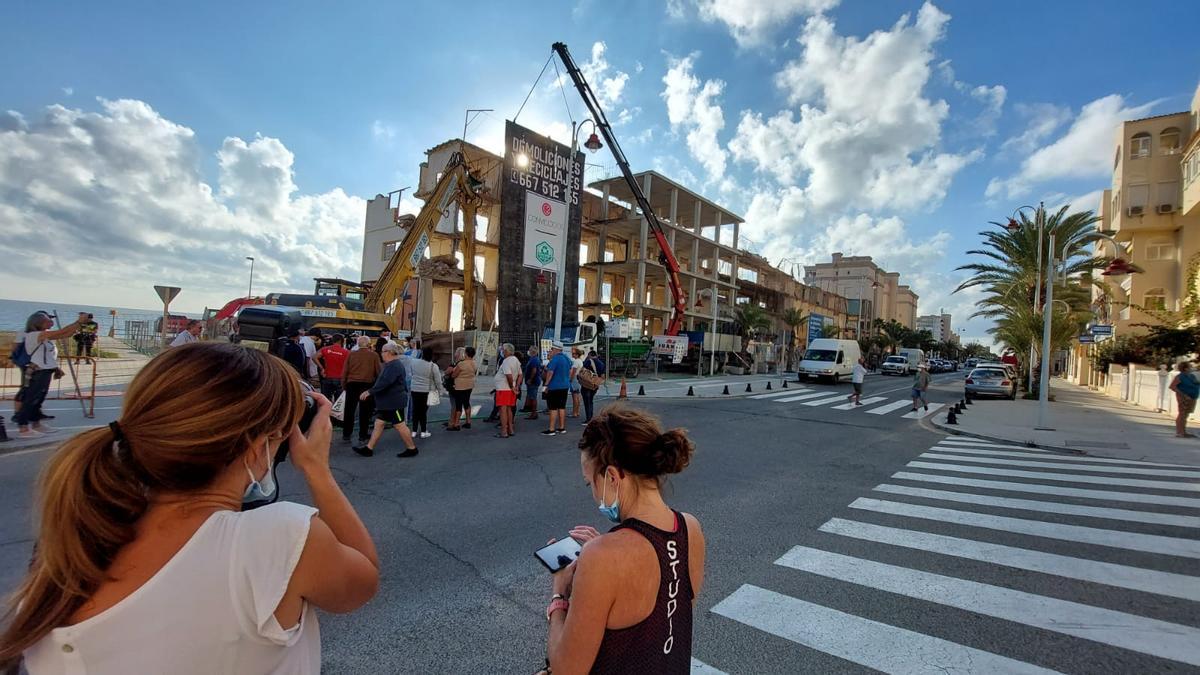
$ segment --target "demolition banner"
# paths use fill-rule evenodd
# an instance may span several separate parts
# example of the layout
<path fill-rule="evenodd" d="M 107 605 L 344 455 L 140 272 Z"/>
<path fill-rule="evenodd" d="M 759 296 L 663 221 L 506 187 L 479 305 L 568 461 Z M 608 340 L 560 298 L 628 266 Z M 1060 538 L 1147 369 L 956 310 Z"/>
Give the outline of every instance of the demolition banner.
<path fill-rule="evenodd" d="M 563 314 L 565 324 L 574 323 L 577 312 L 577 296 L 584 155 L 578 151 L 573 162 L 569 147 L 509 121 L 506 125 L 504 163 L 500 182 L 501 202 L 499 283 L 498 296 L 501 341 L 515 342 L 522 349 L 541 337 L 545 326 L 552 323 L 555 304 L 555 278 L 561 261 L 564 271 L 564 291 Z"/>

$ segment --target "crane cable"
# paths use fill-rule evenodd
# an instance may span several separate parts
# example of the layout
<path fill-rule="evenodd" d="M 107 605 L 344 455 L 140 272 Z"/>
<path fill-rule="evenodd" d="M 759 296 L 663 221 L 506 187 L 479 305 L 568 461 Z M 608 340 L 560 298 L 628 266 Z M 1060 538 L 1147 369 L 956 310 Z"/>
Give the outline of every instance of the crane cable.
<path fill-rule="evenodd" d="M 538 78 L 534 82 L 518 110 L 516 114 L 513 118 L 513 122 L 516 122 L 523 109 L 537 86 L 554 56 L 554 53 L 552 49 L 550 55 L 539 74 Z"/>

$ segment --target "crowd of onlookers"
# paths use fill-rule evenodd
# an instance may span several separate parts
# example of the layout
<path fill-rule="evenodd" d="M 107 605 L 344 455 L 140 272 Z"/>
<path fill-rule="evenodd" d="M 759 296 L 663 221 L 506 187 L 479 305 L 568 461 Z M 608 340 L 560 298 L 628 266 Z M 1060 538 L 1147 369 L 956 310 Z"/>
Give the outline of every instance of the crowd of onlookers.
<path fill-rule="evenodd" d="M 274 351 L 306 381 L 334 403 L 334 424 L 340 427 L 342 440 L 361 456 L 372 456 L 387 426 L 396 429 L 406 449 L 399 456 L 410 457 L 418 454 L 416 439 L 430 438 L 429 409 L 439 407 L 447 400 L 447 417 L 442 424 L 447 433 L 471 429 L 476 410 L 472 403 L 481 369 L 474 346 L 457 347 L 446 365 L 439 366 L 434 349 L 422 345 L 420 339 L 393 338 L 386 330 L 377 336 L 332 334 L 316 329 L 293 329 Z M 573 347 L 569 356 L 560 342 L 552 342 L 545 359 L 536 346 L 529 346 L 523 359 L 511 343 L 501 345 L 496 356 L 496 368 L 491 383 L 492 411 L 484 421 L 497 427 L 496 437 L 507 438 L 516 433 L 517 408 L 520 403 L 524 419 L 535 420 L 545 411 L 550 421 L 544 435 L 566 434 L 566 419 L 580 417 L 585 425 L 593 416 L 596 391 L 605 383 L 606 365 L 596 352 Z"/>
<path fill-rule="evenodd" d="M 387 425 L 395 426 L 405 444 L 401 458 L 417 454 L 414 438 L 428 438 L 428 407 L 443 395 L 452 402 L 447 431 L 471 428 L 471 398 L 479 373 L 473 347 L 458 348 L 447 367 L 438 367 L 432 350 L 414 341 L 315 332 L 296 332 L 268 353 L 227 342 L 183 340 L 152 359 L 130 383 L 118 420 L 77 434 L 49 455 L 38 486 L 38 529 L 27 574 L 8 604 L 0 635 L 0 672 L 199 673 L 320 673 L 322 665 L 318 610 L 348 613 L 367 603 L 379 590 L 381 563 L 371 534 L 333 476 L 329 464 L 333 419 L 342 418 L 343 438 L 351 439 L 357 413 L 360 454 L 371 454 Z M 575 557 L 550 570 L 545 672 L 632 672 L 687 673 L 691 666 L 692 605 L 703 584 L 706 547 L 699 520 L 664 503 L 662 480 L 687 468 L 695 447 L 682 429 L 664 429 L 654 416 L 626 405 L 610 406 L 593 418 L 592 400 L 604 380 L 604 361 L 554 342 L 545 359 L 532 347 L 522 362 L 512 344 L 500 345 L 492 394 L 500 437 L 512 437 L 519 398 L 526 395 L 526 418 L 537 418 L 539 393 L 549 412 L 548 436 L 565 433 L 569 400 L 573 417 L 585 416 L 578 444 L 582 477 L 601 516 L 617 525 L 605 534 L 586 524 L 571 528 Z M 76 334 L 77 323 L 54 331 L 50 316 L 31 316 L 19 346 L 34 363 L 18 416 L 35 430 L 41 423 L 38 391 L 57 370 L 55 341 Z M 307 484 L 311 505 L 280 500 L 274 469 L 284 455 Z"/>

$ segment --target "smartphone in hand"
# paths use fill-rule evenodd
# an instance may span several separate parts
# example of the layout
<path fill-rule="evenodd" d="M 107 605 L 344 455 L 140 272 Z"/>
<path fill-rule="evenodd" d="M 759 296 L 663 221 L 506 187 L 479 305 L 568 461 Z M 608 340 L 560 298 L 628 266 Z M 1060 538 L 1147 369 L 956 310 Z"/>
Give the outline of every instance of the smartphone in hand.
<path fill-rule="evenodd" d="M 569 536 L 566 537 L 535 551 L 534 555 L 551 573 L 555 573 L 573 563 L 579 556 L 582 546 L 579 542 Z"/>

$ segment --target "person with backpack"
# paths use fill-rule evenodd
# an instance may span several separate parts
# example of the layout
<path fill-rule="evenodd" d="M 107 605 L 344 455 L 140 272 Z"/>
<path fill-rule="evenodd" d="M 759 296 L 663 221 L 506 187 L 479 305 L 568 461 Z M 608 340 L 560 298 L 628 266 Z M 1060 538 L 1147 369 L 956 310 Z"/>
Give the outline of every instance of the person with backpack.
<path fill-rule="evenodd" d="M 591 421 L 594 411 L 594 399 L 599 387 L 604 384 L 606 371 L 604 362 L 598 356 L 595 350 L 590 350 L 586 359 L 583 360 L 583 364 L 576 376 L 580 386 L 585 418 L 583 422 L 584 426 Z"/>
<path fill-rule="evenodd" d="M 80 326 L 79 320 L 58 330 L 53 330 L 54 319 L 45 311 L 38 311 L 28 317 L 24 332 L 17 335 L 17 342 L 9 359 L 22 370 L 22 384 L 16 396 L 21 405 L 12 418 L 18 426 L 18 437 L 24 439 L 37 438 L 55 430 L 42 422 L 49 417 L 43 414 L 42 406 L 48 393 L 52 380 L 63 376 L 57 360 L 58 350 L 55 341 L 72 336 Z"/>

